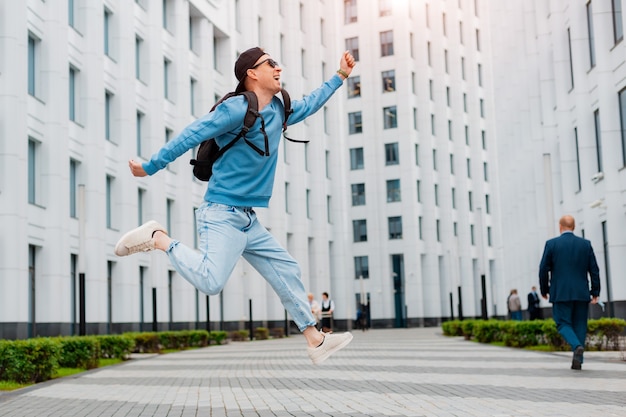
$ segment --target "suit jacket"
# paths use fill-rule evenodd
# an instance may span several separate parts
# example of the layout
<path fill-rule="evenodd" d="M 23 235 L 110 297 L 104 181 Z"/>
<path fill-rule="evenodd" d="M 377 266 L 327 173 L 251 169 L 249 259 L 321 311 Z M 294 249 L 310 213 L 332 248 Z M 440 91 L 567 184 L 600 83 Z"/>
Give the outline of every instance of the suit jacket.
<path fill-rule="evenodd" d="M 530 311 L 534 311 L 539 308 L 540 302 L 540 301 L 537 294 L 536 293 L 531 291 L 528 295 L 527 297 L 528 303 L 528 310 Z"/>
<path fill-rule="evenodd" d="M 569 232 L 564 232 L 558 237 L 551 239 L 546 242 L 539 269 L 540 290 L 542 295 L 550 294 L 550 302 L 579 301 L 590 301 L 590 296 L 599 296 L 600 288 L 599 270 L 593 249 L 590 242 Z M 591 278 L 591 288 L 589 284 L 588 273 Z"/>

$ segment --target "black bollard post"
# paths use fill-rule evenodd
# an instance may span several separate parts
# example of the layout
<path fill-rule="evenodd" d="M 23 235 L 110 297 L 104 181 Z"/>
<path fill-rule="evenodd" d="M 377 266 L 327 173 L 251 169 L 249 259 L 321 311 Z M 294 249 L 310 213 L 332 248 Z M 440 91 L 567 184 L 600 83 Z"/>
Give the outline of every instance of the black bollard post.
<path fill-rule="evenodd" d="M 252 304 L 252 299 L 249 299 L 249 315 L 250 319 L 249 324 L 249 339 L 252 340 L 253 340 L 254 333 L 253 332 L 253 323 Z"/>

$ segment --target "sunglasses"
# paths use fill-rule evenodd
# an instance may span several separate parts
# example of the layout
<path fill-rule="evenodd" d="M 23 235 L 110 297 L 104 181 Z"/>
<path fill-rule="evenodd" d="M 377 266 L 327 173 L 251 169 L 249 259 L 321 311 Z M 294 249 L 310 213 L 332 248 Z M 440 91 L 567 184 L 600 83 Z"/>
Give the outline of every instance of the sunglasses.
<path fill-rule="evenodd" d="M 264 60 L 257 64 L 252 67 L 251 68 L 251 69 L 255 69 L 267 62 L 272 68 L 277 68 L 275 67 L 279 66 L 278 62 L 277 62 L 271 58 L 268 58 Z"/>

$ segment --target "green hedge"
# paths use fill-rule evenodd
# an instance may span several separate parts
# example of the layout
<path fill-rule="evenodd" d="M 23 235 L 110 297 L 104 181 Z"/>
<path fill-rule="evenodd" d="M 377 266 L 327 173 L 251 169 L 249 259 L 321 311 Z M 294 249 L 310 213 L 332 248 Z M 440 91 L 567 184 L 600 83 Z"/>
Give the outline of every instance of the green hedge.
<path fill-rule="evenodd" d="M 524 321 L 478 320 L 453 320 L 442 323 L 442 329 L 445 336 L 464 336 L 467 340 L 472 339 L 482 343 L 503 342 L 506 346 L 517 347 L 525 347 L 546 344 L 554 350 L 569 350 L 569 347 L 557 330 L 555 322 L 551 319 L 544 320 Z M 601 318 L 588 321 L 588 331 L 585 349 L 590 350 L 614 350 L 619 349 L 619 338 L 626 327 L 626 321 L 622 319 Z"/>
<path fill-rule="evenodd" d="M 13 381 L 19 383 L 34 383 L 44 381 L 50 379 L 58 369 L 61 352 L 61 344 L 56 340 L 49 338 L 37 338 L 35 339 L 11 341 L 0 340 L 0 380 L 4 380 Z"/>
<path fill-rule="evenodd" d="M 225 341 L 228 335 L 226 331 L 184 330 L 165 332 L 132 332 L 119 335 L 75 336 L 48 338 L 36 338 L 24 340 L 0 340 L 0 380 L 26 384 L 40 382 L 51 379 L 61 367 L 90 369 L 97 368 L 101 358 L 115 358 L 127 360 L 132 352 L 151 353 L 159 353 L 164 349 L 183 349 L 208 346 L 212 342 L 219 345 Z"/>

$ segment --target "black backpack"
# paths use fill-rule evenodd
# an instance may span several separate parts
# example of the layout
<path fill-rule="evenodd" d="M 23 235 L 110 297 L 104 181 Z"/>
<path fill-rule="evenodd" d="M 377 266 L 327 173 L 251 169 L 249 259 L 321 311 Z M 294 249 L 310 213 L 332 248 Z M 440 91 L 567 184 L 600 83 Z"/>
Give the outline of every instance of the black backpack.
<path fill-rule="evenodd" d="M 213 111 L 221 102 L 238 95 L 243 95 L 247 101 L 247 108 L 242 129 L 236 137 L 220 149 L 214 138 L 203 141 L 200 145 L 195 158 L 190 160 L 190 164 L 194 166 L 193 171 L 195 177 L 202 181 L 209 181 L 212 174 L 212 167 L 216 160 L 220 157 L 241 138 L 261 156 L 269 156 L 269 140 L 265 131 L 265 121 L 258 111 L 258 100 L 256 94 L 251 91 L 244 91 L 239 93 L 231 92 L 222 97 L 209 111 Z M 261 117 L 261 130 L 265 139 L 265 150 L 260 149 L 246 138 L 246 134 L 253 125 L 258 117 Z M 285 114 L 284 116 L 283 133 L 287 128 L 287 122 L 288 118 L 292 112 L 290 97 L 286 90 L 281 89 Z M 301 141 L 284 137 L 290 141 L 304 143 L 309 141 Z"/>

